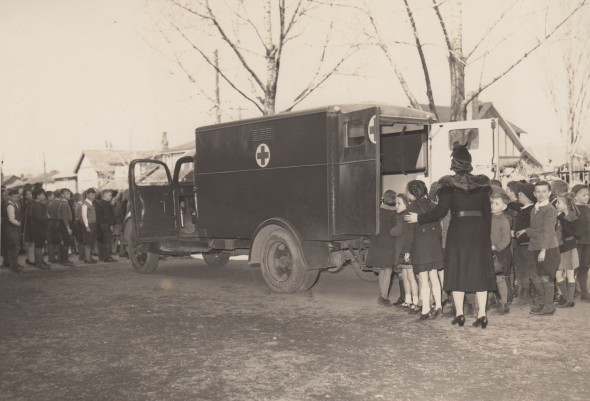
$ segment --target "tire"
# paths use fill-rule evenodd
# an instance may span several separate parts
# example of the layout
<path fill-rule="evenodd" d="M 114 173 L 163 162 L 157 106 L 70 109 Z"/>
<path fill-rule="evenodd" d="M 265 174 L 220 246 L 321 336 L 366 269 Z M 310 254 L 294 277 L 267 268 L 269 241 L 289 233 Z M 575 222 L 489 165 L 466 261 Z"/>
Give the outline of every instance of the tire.
<path fill-rule="evenodd" d="M 273 291 L 281 293 L 291 293 L 307 291 L 316 283 L 319 274 L 319 270 L 309 270 L 303 259 L 301 251 L 297 242 L 292 234 L 283 228 L 279 228 L 270 232 L 265 239 L 261 251 L 261 271 L 264 279 L 268 285 Z"/>
<path fill-rule="evenodd" d="M 230 254 L 226 252 L 211 252 L 209 253 L 203 253 L 202 255 L 205 262 L 209 267 L 222 267 L 224 266 L 229 262 Z"/>
<path fill-rule="evenodd" d="M 151 252 L 147 251 L 146 244 L 137 244 L 136 241 L 134 227 L 131 227 L 131 232 L 129 236 L 128 245 L 129 260 L 134 269 L 138 273 L 146 274 L 153 273 L 156 269 L 159 262 L 159 255 Z"/>

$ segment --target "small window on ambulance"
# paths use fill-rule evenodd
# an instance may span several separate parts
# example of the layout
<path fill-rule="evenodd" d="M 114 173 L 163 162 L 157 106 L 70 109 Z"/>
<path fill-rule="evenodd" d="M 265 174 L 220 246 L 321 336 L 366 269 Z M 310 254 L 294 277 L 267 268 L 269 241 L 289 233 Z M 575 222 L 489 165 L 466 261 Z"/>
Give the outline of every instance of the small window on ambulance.
<path fill-rule="evenodd" d="M 453 150 L 456 145 L 461 145 L 465 146 L 470 150 L 479 149 L 479 132 L 477 128 L 471 128 L 469 129 L 455 129 L 449 131 L 449 150 Z"/>
<path fill-rule="evenodd" d="M 363 144 L 365 140 L 365 126 L 363 120 L 358 120 L 356 121 L 351 121 L 346 123 L 347 142 L 346 146 L 349 147 L 358 146 Z"/>
<path fill-rule="evenodd" d="M 141 186 L 168 185 L 170 182 L 167 170 L 163 165 L 157 163 L 145 162 L 140 162 L 134 165 L 134 178 L 136 186 Z"/>

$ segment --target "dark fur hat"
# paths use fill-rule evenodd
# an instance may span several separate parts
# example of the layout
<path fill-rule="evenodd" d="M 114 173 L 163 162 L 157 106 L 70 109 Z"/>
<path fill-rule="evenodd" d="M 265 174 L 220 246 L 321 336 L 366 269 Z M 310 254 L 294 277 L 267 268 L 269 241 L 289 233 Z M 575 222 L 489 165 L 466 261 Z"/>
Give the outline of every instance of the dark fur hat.
<path fill-rule="evenodd" d="M 465 163 L 471 163 L 472 159 L 471 155 L 466 146 L 462 145 L 456 145 L 453 150 L 451 156 L 452 158 Z"/>

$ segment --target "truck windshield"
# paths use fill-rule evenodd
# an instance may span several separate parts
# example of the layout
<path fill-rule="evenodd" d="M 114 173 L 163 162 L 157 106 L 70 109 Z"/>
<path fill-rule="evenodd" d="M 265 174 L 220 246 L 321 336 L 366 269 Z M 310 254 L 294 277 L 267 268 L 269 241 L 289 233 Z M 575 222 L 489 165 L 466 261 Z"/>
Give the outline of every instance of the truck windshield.
<path fill-rule="evenodd" d="M 381 158 L 382 174 L 392 174 L 422 172 L 426 170 L 427 166 L 427 141 L 428 129 L 426 125 L 395 122 L 395 120 L 382 117 L 380 119 Z"/>

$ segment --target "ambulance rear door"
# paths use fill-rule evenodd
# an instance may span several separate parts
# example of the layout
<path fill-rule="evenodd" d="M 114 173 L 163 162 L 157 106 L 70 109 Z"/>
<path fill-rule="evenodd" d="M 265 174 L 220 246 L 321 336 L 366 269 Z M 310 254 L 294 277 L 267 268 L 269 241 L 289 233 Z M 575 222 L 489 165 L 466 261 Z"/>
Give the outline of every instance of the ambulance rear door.
<path fill-rule="evenodd" d="M 333 235 L 375 235 L 378 231 L 378 217 L 380 177 L 379 170 L 379 135 L 375 135 L 374 127 L 379 127 L 379 107 L 373 107 L 339 115 L 339 123 L 337 146 L 337 154 L 334 161 L 337 177 L 333 203 L 334 212 Z"/>
<path fill-rule="evenodd" d="M 451 160 L 450 155 L 455 144 L 466 145 L 472 157 L 473 174 L 484 174 L 491 178 L 495 178 L 498 171 L 498 129 L 497 119 L 482 119 L 432 124 L 429 137 L 431 150 L 429 154 L 430 158 L 429 170 L 432 181 L 437 180 L 445 175 L 451 174 L 450 165 Z"/>

